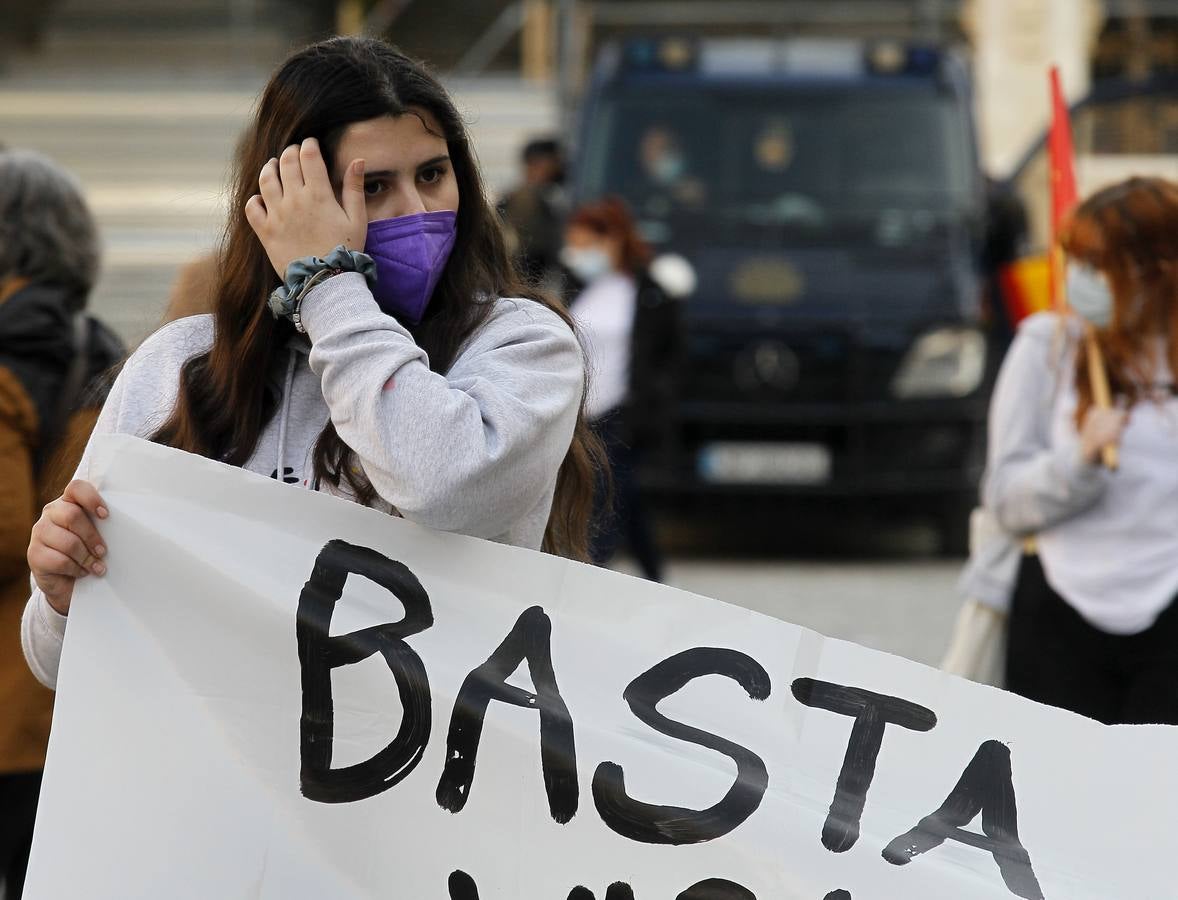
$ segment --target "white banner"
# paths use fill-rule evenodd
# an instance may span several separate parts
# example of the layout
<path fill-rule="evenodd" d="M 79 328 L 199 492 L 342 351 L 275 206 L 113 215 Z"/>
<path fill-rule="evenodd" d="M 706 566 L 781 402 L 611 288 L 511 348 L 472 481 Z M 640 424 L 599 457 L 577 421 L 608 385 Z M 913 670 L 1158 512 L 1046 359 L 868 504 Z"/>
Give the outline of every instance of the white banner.
<path fill-rule="evenodd" d="M 126 437 L 98 443 L 91 473 L 109 505 L 109 575 L 80 587 L 73 607 L 26 899 L 169 900 L 295 900 L 299 898 L 635 900 L 934 900 L 1015 897 L 1059 900 L 1174 897 L 1178 738 L 1170 727 L 1110 728 L 722 603 L 540 554 L 426 530 L 353 505 Z"/>

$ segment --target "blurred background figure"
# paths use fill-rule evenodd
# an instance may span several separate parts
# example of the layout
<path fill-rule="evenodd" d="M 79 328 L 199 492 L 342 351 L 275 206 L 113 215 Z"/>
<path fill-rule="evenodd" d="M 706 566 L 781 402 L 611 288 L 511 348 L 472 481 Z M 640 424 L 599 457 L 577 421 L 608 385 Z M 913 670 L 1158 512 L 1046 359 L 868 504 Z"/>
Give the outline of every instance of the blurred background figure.
<path fill-rule="evenodd" d="M 1068 298 L 1075 316 L 1037 315 L 1024 322 L 1004 363 L 992 403 L 985 501 L 1006 531 L 1019 537 L 1034 537 L 1037 555 L 1023 555 L 1011 604 L 1006 682 L 1011 691 L 1109 723 L 1178 723 L 1178 407 L 1178 185 L 1154 178 L 1136 178 L 1099 191 L 1080 206 L 1065 234 Z M 1086 326 L 1093 327 L 1106 363 L 1116 409 L 1096 407 L 1081 341 Z M 1101 466 L 1101 449 L 1112 442 L 1120 446 L 1120 466 L 1114 474 Z"/>
<path fill-rule="evenodd" d="M 640 236 L 624 203 L 614 197 L 577 208 L 565 228 L 562 261 L 574 279 L 571 307 L 590 357 L 591 375 L 588 415 L 603 439 L 613 471 L 612 500 L 604 483 L 599 487 L 592 553 L 594 562 L 605 565 L 623 545 L 632 553 L 646 578 L 658 582 L 663 580 L 663 561 L 638 483 L 637 473 L 644 451 L 664 442 L 673 417 L 681 344 L 678 304 L 651 275 L 652 251 Z"/>
<path fill-rule="evenodd" d="M 703 183 L 694 172 L 678 130 L 665 123 L 658 123 L 648 127 L 638 141 L 638 164 L 644 181 L 637 189 L 637 201 L 646 215 L 664 217 L 675 209 L 700 207 L 706 199 L 706 190 Z"/>
<path fill-rule="evenodd" d="M 987 219 L 981 250 L 981 270 L 985 278 L 984 286 L 986 309 L 992 320 L 993 335 L 998 346 L 1007 346 L 1012 339 L 1015 325 L 1009 305 L 1005 300 L 1002 274 L 1007 267 L 1016 262 L 1027 251 L 1023 245 L 1029 228 L 1026 205 L 1018 196 L 1000 181 L 992 177 L 985 179 Z"/>
<path fill-rule="evenodd" d="M 45 20 L 51 18 L 60 4 L 59 0 L 47 0 L 43 3 L 33 4 L 15 2 L 15 0 L 3 0 L 0 4 L 0 19 L 4 24 L 0 31 L 0 74 L 3 74 L 9 59 L 16 54 L 39 48 L 42 41 Z"/>
<path fill-rule="evenodd" d="M 513 246 L 519 270 L 532 282 L 553 284 L 558 274 L 561 231 L 568 209 L 568 200 L 564 187 L 566 167 L 562 146 L 555 138 L 530 140 L 521 152 L 522 182 L 501 200 L 499 209 Z"/>
<path fill-rule="evenodd" d="M 18 624 L 30 588 L 25 556 L 30 529 L 44 502 L 60 493 L 71 476 L 104 398 L 102 375 L 120 360 L 124 352 L 116 336 L 84 311 L 100 267 L 97 229 L 75 179 L 44 156 L 26 151 L 0 149 L 0 878 L 6 883 L 6 900 L 20 898 L 30 845 L 51 717 L 52 694 L 35 681 L 22 659 Z"/>

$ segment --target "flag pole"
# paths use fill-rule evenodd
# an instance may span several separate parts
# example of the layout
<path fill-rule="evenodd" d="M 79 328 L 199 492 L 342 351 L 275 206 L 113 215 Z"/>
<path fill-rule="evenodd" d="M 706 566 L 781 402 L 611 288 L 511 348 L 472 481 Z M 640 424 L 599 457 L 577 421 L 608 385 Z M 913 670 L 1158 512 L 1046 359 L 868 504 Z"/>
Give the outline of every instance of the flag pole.
<path fill-rule="evenodd" d="M 1087 357 L 1087 367 L 1094 405 L 1100 409 L 1112 409 L 1111 392 L 1103 356 L 1097 338 L 1095 326 L 1085 323 L 1085 345 Z M 1101 459 L 1103 464 L 1109 471 L 1116 471 L 1119 466 L 1119 449 L 1116 443 L 1112 442 L 1101 448 Z"/>
<path fill-rule="evenodd" d="M 1052 298 L 1056 313 L 1066 313 L 1068 306 L 1065 283 L 1063 251 L 1060 241 L 1060 232 L 1063 222 L 1075 207 L 1078 200 L 1074 169 L 1074 152 L 1068 111 L 1061 86 L 1058 67 L 1053 66 L 1049 74 L 1052 103 L 1052 121 L 1048 144 L 1050 163 L 1052 228 L 1051 261 Z M 1094 325 L 1084 322 L 1084 344 L 1089 382 L 1094 406 L 1099 409 L 1112 409 L 1112 397 L 1105 364 Z M 1105 445 L 1101 450 L 1101 461 L 1109 471 L 1116 471 L 1119 464 L 1119 450 L 1116 442 Z"/>

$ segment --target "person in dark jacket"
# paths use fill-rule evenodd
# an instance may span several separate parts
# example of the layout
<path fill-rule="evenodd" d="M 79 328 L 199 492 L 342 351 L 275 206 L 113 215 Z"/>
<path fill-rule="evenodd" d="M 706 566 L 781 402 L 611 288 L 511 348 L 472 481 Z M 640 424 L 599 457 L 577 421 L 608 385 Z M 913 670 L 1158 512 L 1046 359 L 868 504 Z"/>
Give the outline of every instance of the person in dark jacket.
<path fill-rule="evenodd" d="M 528 281 L 540 284 L 552 282 L 559 277 L 559 254 L 561 247 L 561 231 L 568 209 L 564 187 L 565 173 L 564 153 L 558 141 L 551 139 L 538 139 L 526 143 L 521 155 L 522 183 L 501 199 L 498 207 L 506 232 L 511 240 L 517 268 Z"/>
<path fill-rule="evenodd" d="M 98 271 L 99 251 L 95 224 L 74 179 L 46 158 L 28 151 L 0 151 L 0 881 L 4 881 L 7 900 L 19 900 L 22 890 L 50 724 L 53 694 L 36 682 L 23 659 L 20 646 L 20 619 L 30 588 L 25 553 L 29 533 L 42 505 L 61 491 L 72 472 L 101 403 L 101 375 L 118 362 L 123 352 L 117 337 L 83 311 Z"/>
<path fill-rule="evenodd" d="M 662 581 L 663 565 L 638 485 L 637 473 L 644 454 L 653 452 L 667 441 L 672 423 L 682 339 L 679 306 L 651 274 L 652 251 L 639 235 L 633 219 L 622 200 L 608 198 L 576 209 L 565 228 L 562 261 L 576 283 L 570 309 L 585 341 L 592 374 L 586 411 L 606 446 L 613 474 L 613 504 L 607 504 L 604 484 L 599 492 L 592 559 L 602 565 L 626 542 L 648 580 Z"/>

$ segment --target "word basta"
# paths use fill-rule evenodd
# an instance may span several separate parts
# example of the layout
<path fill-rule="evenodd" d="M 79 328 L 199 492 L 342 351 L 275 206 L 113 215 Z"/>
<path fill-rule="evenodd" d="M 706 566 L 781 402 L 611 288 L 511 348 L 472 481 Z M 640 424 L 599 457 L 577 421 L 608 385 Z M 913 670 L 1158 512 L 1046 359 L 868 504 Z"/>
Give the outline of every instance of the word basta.
<path fill-rule="evenodd" d="M 357 802 L 393 788 L 418 767 L 431 736 L 432 698 L 426 666 L 407 640 L 433 626 L 430 596 L 409 568 L 369 548 L 332 540 L 320 552 L 299 599 L 296 630 L 302 682 L 301 791 L 311 801 L 335 804 Z M 725 755 L 736 764 L 737 774 L 726 794 L 705 810 L 636 801 L 628 792 L 623 767 L 605 760 L 595 768 L 590 787 L 594 810 L 606 826 L 626 839 L 647 844 L 684 845 L 713 841 L 731 832 L 755 813 L 770 786 L 765 761 L 745 746 L 661 715 L 656 706 L 695 679 L 717 675 L 734 680 L 756 702 L 769 698 L 773 686 L 764 667 L 745 653 L 718 647 L 695 647 L 662 660 L 632 680 L 622 695 L 636 719 L 660 734 Z M 554 822 L 568 824 L 580 808 L 574 720 L 560 692 L 551 651 L 551 620 L 540 606 L 524 610 L 499 646 L 464 678 L 450 718 L 444 767 L 435 790 L 438 805 L 459 814 L 471 795 L 484 719 L 492 701 L 535 711 L 539 722 L 539 754 L 549 811 Z M 890 865 L 905 865 L 949 840 L 992 854 L 1009 893 L 1026 900 L 1044 897 L 1019 836 L 1009 748 L 993 739 L 982 744 L 940 806 L 886 845 L 882 856 Z M 790 685 L 794 699 L 807 706 L 852 720 L 847 748 L 820 839 L 825 849 L 839 854 L 853 848 L 888 726 L 927 733 L 938 723 L 935 713 L 919 704 L 853 687 L 799 677 Z M 380 654 L 396 682 L 404 714 L 397 733 L 383 749 L 362 763 L 333 769 L 334 714 L 331 671 Z M 331 618 L 350 574 L 363 576 L 395 595 L 406 610 L 402 620 L 332 637 Z M 677 900 L 756 900 L 750 890 L 715 878 L 687 888 Z M 450 900 L 478 900 L 478 891 L 471 876 L 456 870 L 449 879 Z M 526 662 L 535 692 L 509 685 L 508 678 Z M 634 900 L 629 886 L 619 882 L 608 889 L 605 900 Z M 591 900 L 592 892 L 576 886 L 568 900 Z M 824 900 L 851 900 L 849 892 L 829 893 Z M 964 828 L 981 815 L 981 833 Z"/>

